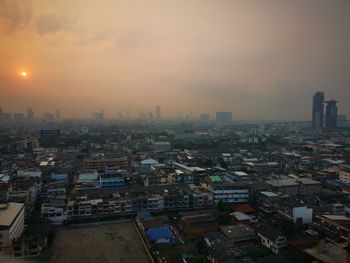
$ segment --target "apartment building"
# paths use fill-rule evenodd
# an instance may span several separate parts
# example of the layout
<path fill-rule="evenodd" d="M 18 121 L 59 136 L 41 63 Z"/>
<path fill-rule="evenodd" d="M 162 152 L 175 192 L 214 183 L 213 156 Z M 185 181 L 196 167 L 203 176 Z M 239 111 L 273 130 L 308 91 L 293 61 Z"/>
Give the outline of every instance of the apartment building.
<path fill-rule="evenodd" d="M 0 254 L 8 254 L 12 253 L 13 247 L 13 242 L 19 239 L 24 229 L 24 211 L 25 209 L 23 204 L 10 202 L 10 203 L 0 205 Z"/>

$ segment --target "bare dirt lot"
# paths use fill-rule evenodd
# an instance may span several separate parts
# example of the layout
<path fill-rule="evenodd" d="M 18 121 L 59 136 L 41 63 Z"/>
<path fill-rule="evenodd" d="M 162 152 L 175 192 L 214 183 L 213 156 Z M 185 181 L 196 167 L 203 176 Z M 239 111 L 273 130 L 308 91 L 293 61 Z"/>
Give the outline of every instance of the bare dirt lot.
<path fill-rule="evenodd" d="M 55 238 L 52 248 L 51 256 L 49 262 L 52 263 L 122 263 L 149 263 L 149 260 L 136 229 L 132 223 L 121 223 L 119 224 L 112 224 L 93 227 L 89 227 L 70 229 L 67 228 L 59 230 Z"/>

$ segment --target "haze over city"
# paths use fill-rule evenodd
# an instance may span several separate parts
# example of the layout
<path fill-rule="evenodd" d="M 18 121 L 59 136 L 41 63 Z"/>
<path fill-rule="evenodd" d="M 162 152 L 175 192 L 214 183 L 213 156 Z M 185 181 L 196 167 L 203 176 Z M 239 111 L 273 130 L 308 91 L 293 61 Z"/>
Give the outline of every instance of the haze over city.
<path fill-rule="evenodd" d="M 90 117 L 92 112 L 103 108 L 108 119 L 117 117 L 119 112 L 129 111 L 136 117 L 140 111 L 154 111 L 155 105 L 161 105 L 164 118 L 190 113 L 194 116 L 219 111 L 232 111 L 233 119 L 264 120 L 310 120 L 311 98 L 315 91 L 324 91 L 328 97 L 338 100 L 339 113 L 350 115 L 349 99 L 350 67 L 349 1 L 228 1 L 186 0 L 124 1 L 98 1 L 84 0 L 43 1 L 0 0 L 0 105 L 8 111 L 23 112 L 31 106 L 37 115 L 59 109 L 65 117 Z M 28 73 L 24 77 L 21 72 Z"/>

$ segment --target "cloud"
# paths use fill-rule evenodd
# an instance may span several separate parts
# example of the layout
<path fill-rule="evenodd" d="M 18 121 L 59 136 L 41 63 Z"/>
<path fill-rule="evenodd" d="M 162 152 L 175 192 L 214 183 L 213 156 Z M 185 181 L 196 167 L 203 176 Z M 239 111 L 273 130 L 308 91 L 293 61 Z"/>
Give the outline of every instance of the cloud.
<path fill-rule="evenodd" d="M 116 46 L 120 48 L 131 49 L 141 48 L 145 47 L 152 46 L 158 42 L 158 37 L 154 34 L 148 30 L 146 30 L 143 28 L 138 28 L 125 33 L 125 34 L 120 37 L 116 39 Z"/>
<path fill-rule="evenodd" d="M 43 14 L 37 18 L 35 24 L 36 32 L 41 36 L 48 34 L 54 34 L 63 29 L 68 24 L 72 22 L 73 20 L 67 16 L 60 16 L 53 14 Z"/>
<path fill-rule="evenodd" d="M 31 1 L 11 0 L 0 0 L 0 26 L 3 25 L 5 33 L 12 34 L 19 30 L 23 29 L 26 26 L 31 23 L 33 11 L 32 5 Z"/>

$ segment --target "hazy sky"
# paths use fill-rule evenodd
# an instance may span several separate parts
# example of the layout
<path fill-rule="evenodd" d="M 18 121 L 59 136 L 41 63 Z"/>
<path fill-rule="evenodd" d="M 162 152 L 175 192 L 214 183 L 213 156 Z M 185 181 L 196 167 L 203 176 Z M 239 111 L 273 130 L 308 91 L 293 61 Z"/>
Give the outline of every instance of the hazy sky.
<path fill-rule="evenodd" d="M 339 113 L 350 114 L 350 0 L 344 0 L 263 0 L 102 0 L 0 0 L 0 104 L 5 111 L 23 112 L 30 105 L 38 115 L 45 111 L 60 109 L 63 116 L 78 117 L 89 117 L 92 111 L 104 109 L 108 117 L 113 117 L 129 108 L 135 117 L 139 111 L 154 111 L 155 105 L 161 105 L 163 115 L 174 116 L 192 112 L 193 117 L 203 112 L 232 111 L 235 119 L 310 119 L 312 94 L 320 89 L 326 93 L 326 98 L 339 99 Z M 22 70 L 28 71 L 29 77 L 23 79 L 17 75 Z"/>

